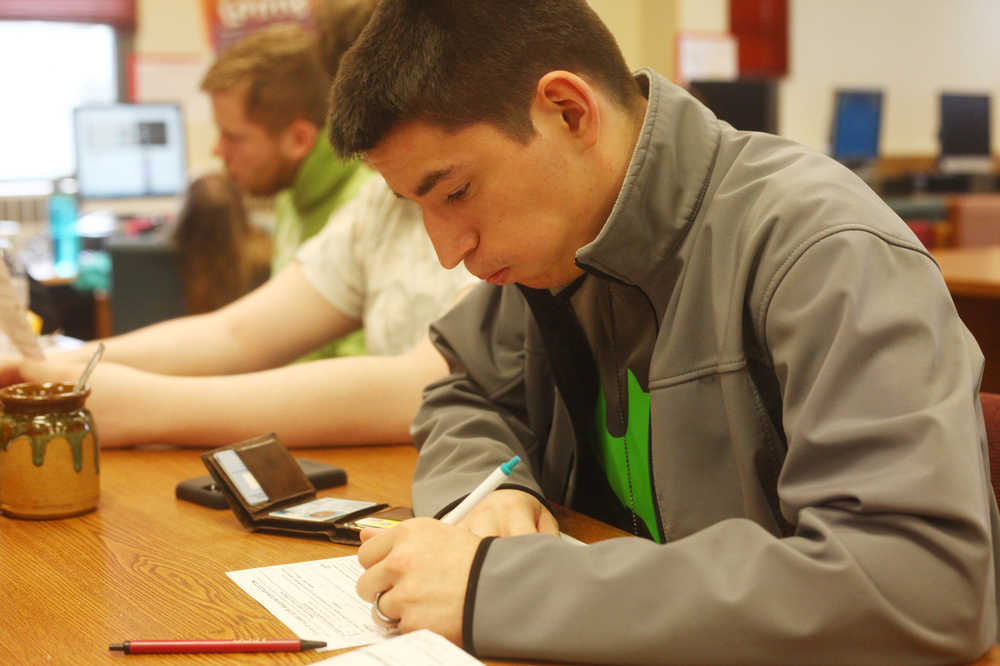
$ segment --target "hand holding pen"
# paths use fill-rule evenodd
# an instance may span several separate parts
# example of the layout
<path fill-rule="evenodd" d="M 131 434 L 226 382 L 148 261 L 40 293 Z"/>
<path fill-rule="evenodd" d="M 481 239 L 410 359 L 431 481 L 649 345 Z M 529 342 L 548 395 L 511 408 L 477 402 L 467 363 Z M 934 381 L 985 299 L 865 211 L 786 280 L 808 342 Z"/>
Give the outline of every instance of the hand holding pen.
<path fill-rule="evenodd" d="M 473 560 L 484 534 L 536 533 L 537 515 L 544 514 L 550 522 L 544 531 L 558 532 L 555 520 L 534 495 L 516 490 L 495 490 L 518 462 L 509 461 L 506 470 L 496 470 L 443 520 L 416 518 L 404 521 L 390 530 L 367 530 L 362 533 L 363 544 L 358 552 L 359 561 L 366 570 L 358 581 L 357 592 L 362 599 L 373 602 L 372 615 L 376 622 L 387 628 L 398 626 L 407 631 L 418 628 L 428 628 L 461 645 L 462 608 Z M 451 521 L 462 521 L 462 530 L 450 525 Z M 498 531 L 489 531 L 490 525 L 496 525 Z M 488 528 L 485 532 L 480 531 L 477 526 Z M 480 510 L 468 513 L 475 506 Z"/>
<path fill-rule="evenodd" d="M 446 524 L 455 525 L 467 516 L 471 510 L 477 506 L 486 496 L 504 482 L 520 461 L 520 456 L 515 456 L 497 468 L 452 510 L 441 520 Z"/>
<path fill-rule="evenodd" d="M 460 503 L 451 511 L 443 517 L 441 522 L 452 525 L 458 524 L 480 536 L 512 536 L 541 532 L 555 535 L 559 534 L 558 523 L 541 502 L 530 493 L 516 489 L 496 490 L 499 486 L 505 483 L 514 467 L 520 462 L 520 458 L 516 456 L 495 470 Z"/>

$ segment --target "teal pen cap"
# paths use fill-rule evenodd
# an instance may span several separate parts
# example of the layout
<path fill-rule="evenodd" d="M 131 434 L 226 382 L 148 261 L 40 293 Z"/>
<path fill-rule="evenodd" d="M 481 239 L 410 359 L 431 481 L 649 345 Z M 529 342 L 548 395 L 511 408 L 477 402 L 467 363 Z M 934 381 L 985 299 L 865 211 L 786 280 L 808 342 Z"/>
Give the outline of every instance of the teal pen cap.
<path fill-rule="evenodd" d="M 502 464 L 500 468 L 506 476 L 509 476 L 514 468 L 521 460 L 519 456 L 515 456 L 507 462 Z"/>
<path fill-rule="evenodd" d="M 481 483 L 441 520 L 446 524 L 456 524 L 460 521 L 482 500 L 490 493 L 503 483 L 513 469 L 521 460 L 519 456 L 514 456 L 512 459 L 502 464 L 491 472 L 489 476 Z"/>

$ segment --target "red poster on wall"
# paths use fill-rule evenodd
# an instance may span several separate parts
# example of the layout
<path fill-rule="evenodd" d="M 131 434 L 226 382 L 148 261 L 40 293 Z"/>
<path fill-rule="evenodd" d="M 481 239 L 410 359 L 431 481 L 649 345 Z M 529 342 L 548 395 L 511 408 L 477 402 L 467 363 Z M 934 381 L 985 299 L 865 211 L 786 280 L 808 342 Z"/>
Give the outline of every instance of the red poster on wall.
<path fill-rule="evenodd" d="M 311 26 L 312 16 L 312 0 L 202 0 L 205 15 L 212 44 L 216 52 L 223 50 L 257 29 L 274 23 L 297 22 Z"/>
<path fill-rule="evenodd" d="M 788 0 L 729 0 L 730 18 L 730 32 L 737 38 L 739 55 L 739 72 L 742 77 L 780 77 L 788 74 Z"/>

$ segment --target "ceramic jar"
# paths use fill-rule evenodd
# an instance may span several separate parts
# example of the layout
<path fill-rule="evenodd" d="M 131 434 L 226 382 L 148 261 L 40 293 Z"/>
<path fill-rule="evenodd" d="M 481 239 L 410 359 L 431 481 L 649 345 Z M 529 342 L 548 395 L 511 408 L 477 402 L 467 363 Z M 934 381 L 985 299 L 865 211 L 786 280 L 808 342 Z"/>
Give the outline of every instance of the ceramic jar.
<path fill-rule="evenodd" d="M 99 452 L 97 434 L 91 414 L 83 405 L 90 392 L 89 387 L 77 392 L 69 383 L 25 383 L 0 389 L 3 414 L 0 423 L 0 511 L 12 517 L 34 519 L 64 518 L 87 512 L 97 507 L 99 494 Z"/>

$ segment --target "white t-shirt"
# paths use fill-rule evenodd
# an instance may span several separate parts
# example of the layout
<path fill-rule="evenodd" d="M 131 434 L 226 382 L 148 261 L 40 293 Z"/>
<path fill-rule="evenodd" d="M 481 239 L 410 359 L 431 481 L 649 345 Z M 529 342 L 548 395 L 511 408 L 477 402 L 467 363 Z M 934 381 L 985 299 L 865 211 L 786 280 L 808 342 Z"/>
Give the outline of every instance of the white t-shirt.
<path fill-rule="evenodd" d="M 367 351 L 375 355 L 391 355 L 406 352 L 426 334 L 429 324 L 442 315 L 455 303 L 460 290 L 477 280 L 461 265 L 448 271 L 441 266 L 423 224 L 420 209 L 415 203 L 396 197 L 381 177 L 374 175 L 354 199 L 337 210 L 322 231 L 301 246 L 296 256 L 311 284 L 337 309 L 349 316 L 363 321 Z"/>

